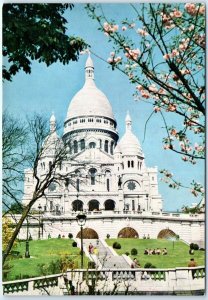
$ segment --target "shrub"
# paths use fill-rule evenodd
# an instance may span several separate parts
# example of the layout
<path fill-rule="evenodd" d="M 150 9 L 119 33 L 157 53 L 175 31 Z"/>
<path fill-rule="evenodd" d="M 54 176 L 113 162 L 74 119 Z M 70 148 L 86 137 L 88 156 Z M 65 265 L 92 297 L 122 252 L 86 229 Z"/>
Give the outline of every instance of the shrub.
<path fill-rule="evenodd" d="M 194 243 L 191 243 L 190 245 L 190 249 L 194 249 Z"/>
<path fill-rule="evenodd" d="M 77 242 L 74 241 L 72 244 L 72 247 L 77 247 Z"/>
<path fill-rule="evenodd" d="M 73 234 L 71 233 L 69 233 L 68 236 L 69 239 L 72 239 L 73 238 Z"/>
<path fill-rule="evenodd" d="M 151 264 L 153 263 L 148 262 L 146 264 L 145 262 L 144 268 L 155 268 L 157 267 Z"/>
<path fill-rule="evenodd" d="M 131 255 L 137 255 L 138 253 L 137 249 L 136 248 L 132 248 L 131 251 Z"/>
<path fill-rule="evenodd" d="M 195 250 L 199 250 L 199 245 L 198 244 L 194 244 L 193 249 Z"/>
<path fill-rule="evenodd" d="M 108 240 L 110 238 L 110 234 L 108 234 L 106 236 Z"/>
<path fill-rule="evenodd" d="M 113 248 L 116 249 L 121 249 L 121 244 L 117 242 L 114 242 L 113 244 Z"/>
<path fill-rule="evenodd" d="M 203 248 L 199 248 L 200 251 L 205 251 L 205 249 Z"/>
<path fill-rule="evenodd" d="M 94 261 L 89 261 L 88 264 L 88 268 L 91 269 L 95 269 L 96 266 Z"/>
<path fill-rule="evenodd" d="M 58 237 L 59 240 L 61 238 L 61 234 L 59 234 Z"/>
<path fill-rule="evenodd" d="M 128 252 L 126 252 L 125 255 L 129 256 L 130 253 Z"/>

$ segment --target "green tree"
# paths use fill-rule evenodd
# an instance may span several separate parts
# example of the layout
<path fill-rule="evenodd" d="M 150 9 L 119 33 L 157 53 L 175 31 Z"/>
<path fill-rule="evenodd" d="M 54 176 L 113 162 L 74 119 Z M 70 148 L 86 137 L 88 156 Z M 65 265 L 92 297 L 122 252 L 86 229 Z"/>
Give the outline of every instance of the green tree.
<path fill-rule="evenodd" d="M 39 62 L 45 62 L 47 66 L 59 61 L 66 65 L 70 60 L 74 61 L 78 59 L 79 52 L 83 50 L 86 46 L 85 42 L 81 38 L 67 35 L 67 20 L 62 16 L 67 9 L 72 9 L 74 5 L 72 4 L 3 4 L 3 55 L 5 58 L 5 64 L 3 67 L 3 79 L 11 81 L 13 76 L 22 69 L 26 73 L 31 73 L 31 64 L 32 60 L 36 60 Z"/>
<path fill-rule="evenodd" d="M 102 5 L 88 4 L 86 8 L 90 17 L 98 22 L 99 28 L 104 34 L 113 47 L 107 61 L 113 70 L 117 69 L 124 73 L 135 87 L 134 100 L 143 101 L 152 105 L 149 120 L 155 113 L 162 118 L 166 132 L 163 142 L 164 150 L 172 151 L 179 155 L 184 162 L 194 164 L 205 158 L 205 33 L 205 5 L 200 3 L 168 4 L 164 3 L 152 4 L 145 3 L 126 5 L 126 11 L 128 16 L 128 9 L 133 17 L 124 19 L 110 20 L 104 12 Z M 160 171 L 164 176 L 163 180 L 172 188 L 178 188 L 184 185 L 175 179 L 170 171 L 164 169 Z M 194 180 L 185 188 L 190 188 L 193 195 L 203 197 L 204 189 L 202 185 Z"/>

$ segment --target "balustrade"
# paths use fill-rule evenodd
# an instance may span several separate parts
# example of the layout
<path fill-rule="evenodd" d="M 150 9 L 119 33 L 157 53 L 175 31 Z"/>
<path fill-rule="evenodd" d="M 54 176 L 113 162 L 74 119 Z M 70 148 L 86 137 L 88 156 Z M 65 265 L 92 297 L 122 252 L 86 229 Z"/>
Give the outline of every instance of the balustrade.
<path fill-rule="evenodd" d="M 85 270 L 71 270 L 67 271 L 67 274 L 59 274 L 35 278 L 32 278 L 15 281 L 3 282 L 3 290 L 5 295 L 9 294 L 18 295 L 28 295 L 41 294 L 43 290 L 47 289 L 50 295 L 58 295 L 66 293 L 65 288 L 63 288 L 63 278 L 67 278 L 75 287 L 78 283 L 82 283 L 84 293 L 87 293 L 87 288 L 92 282 L 96 283 L 97 287 L 104 284 L 106 287 L 106 292 L 110 292 L 113 283 L 118 283 L 129 284 L 129 286 L 139 291 L 153 291 L 158 292 L 162 290 L 167 291 L 181 291 L 181 287 L 184 291 L 205 290 L 205 269 L 204 265 L 199 267 L 191 268 L 161 269 L 105 269 L 99 270 L 95 269 Z M 119 292 L 123 292 L 123 287 L 121 284 Z"/>

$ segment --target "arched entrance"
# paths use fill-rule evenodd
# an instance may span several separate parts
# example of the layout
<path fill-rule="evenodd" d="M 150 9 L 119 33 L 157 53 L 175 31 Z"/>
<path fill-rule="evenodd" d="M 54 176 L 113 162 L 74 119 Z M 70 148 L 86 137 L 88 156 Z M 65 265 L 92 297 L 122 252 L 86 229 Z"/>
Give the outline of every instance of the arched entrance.
<path fill-rule="evenodd" d="M 106 200 L 104 204 L 105 210 L 114 210 L 115 208 L 115 202 L 114 201 L 109 199 L 110 200 Z"/>
<path fill-rule="evenodd" d="M 164 229 L 160 231 L 157 237 L 159 239 L 166 239 L 175 238 L 177 236 L 172 230 L 168 229 Z"/>
<path fill-rule="evenodd" d="M 89 211 L 95 211 L 93 210 L 98 211 L 99 209 L 99 202 L 96 200 L 90 200 L 88 204 Z"/>
<path fill-rule="evenodd" d="M 88 228 L 84 228 L 83 231 L 83 239 L 99 239 L 99 237 L 97 233 L 94 229 Z M 81 238 L 81 231 L 79 231 L 76 237 L 77 238 Z"/>
<path fill-rule="evenodd" d="M 130 227 L 127 227 L 123 228 L 123 229 L 119 231 L 118 236 L 118 238 L 138 238 L 139 236 L 138 232 L 134 229 Z"/>
<path fill-rule="evenodd" d="M 72 210 L 75 211 L 83 211 L 83 202 L 80 200 L 76 200 L 72 202 Z"/>

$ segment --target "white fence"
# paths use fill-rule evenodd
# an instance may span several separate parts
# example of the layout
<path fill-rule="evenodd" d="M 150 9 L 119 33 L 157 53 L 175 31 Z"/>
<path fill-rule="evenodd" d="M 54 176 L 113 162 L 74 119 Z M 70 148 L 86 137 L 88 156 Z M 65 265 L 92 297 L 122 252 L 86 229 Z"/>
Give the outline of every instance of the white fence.
<path fill-rule="evenodd" d="M 195 294 L 199 292 L 202 294 L 205 288 L 205 266 L 190 268 L 160 269 L 114 269 L 108 270 L 104 269 L 100 270 L 71 270 L 64 274 L 59 274 L 47 276 L 7 282 L 3 282 L 3 289 L 4 295 L 60 295 L 75 294 L 79 295 L 88 294 L 98 294 L 102 295 L 111 294 L 170 294 L 178 294 L 182 293 L 187 294 Z"/>

